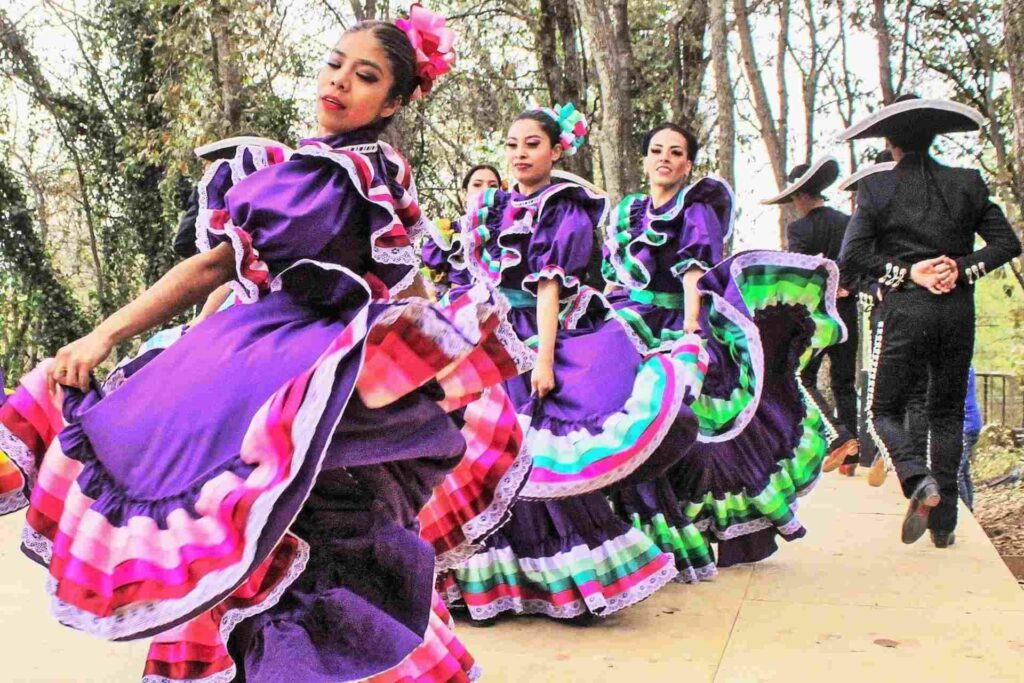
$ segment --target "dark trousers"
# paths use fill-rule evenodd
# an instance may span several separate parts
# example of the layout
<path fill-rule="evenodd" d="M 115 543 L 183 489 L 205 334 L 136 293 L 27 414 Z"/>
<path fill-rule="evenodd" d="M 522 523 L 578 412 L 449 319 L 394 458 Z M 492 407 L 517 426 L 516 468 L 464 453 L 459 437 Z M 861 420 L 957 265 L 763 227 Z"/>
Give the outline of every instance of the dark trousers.
<path fill-rule="evenodd" d="M 824 356 L 828 356 L 830 363 L 830 385 L 836 411 L 829 411 L 829 416 L 837 415 L 836 427 L 841 436 L 835 440 L 840 442 L 850 438 L 856 438 L 858 430 L 856 382 L 856 361 L 859 338 L 859 329 L 857 317 L 857 300 L 855 296 L 849 296 L 837 300 L 837 310 L 847 329 L 848 336 L 845 342 L 827 348 L 821 353 L 811 358 L 801 375 L 804 384 L 821 408 L 825 408 L 824 402 L 817 390 L 817 378 Z"/>
<path fill-rule="evenodd" d="M 928 376 L 926 372 L 919 377 L 916 384 L 908 388 L 905 407 L 904 424 L 910 435 L 916 452 L 926 452 L 928 431 L 927 402 L 927 392 Z M 873 439 L 861 439 L 861 465 L 868 466 L 873 465 L 877 452 Z M 869 331 L 873 344 L 881 312 L 881 304 L 876 301 L 870 311 Z M 870 393 L 871 384 L 871 374 L 874 369 L 869 359 L 866 370 L 868 374 L 866 390 Z M 870 394 L 866 393 L 863 402 L 865 416 L 870 413 Z"/>
<path fill-rule="evenodd" d="M 941 492 L 941 503 L 930 515 L 929 528 L 945 532 L 953 530 L 957 524 L 958 474 L 963 448 L 963 422 L 968 370 L 974 347 L 974 303 L 971 289 L 962 285 L 949 294 L 937 296 L 917 287 L 888 293 L 880 306 L 876 336 L 870 412 L 870 424 L 876 441 L 893 463 L 905 494 L 909 496 L 924 475 L 933 474 Z M 906 422 L 921 414 L 918 410 L 908 410 L 908 404 L 927 386 L 926 403 L 923 413 L 927 421 L 927 430 Z"/>

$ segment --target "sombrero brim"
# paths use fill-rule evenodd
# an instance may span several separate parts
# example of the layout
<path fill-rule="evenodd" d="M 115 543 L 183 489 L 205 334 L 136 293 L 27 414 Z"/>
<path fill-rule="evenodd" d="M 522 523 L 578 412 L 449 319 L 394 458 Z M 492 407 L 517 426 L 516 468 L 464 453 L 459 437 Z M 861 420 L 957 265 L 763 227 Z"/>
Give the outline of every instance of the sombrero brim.
<path fill-rule="evenodd" d="M 276 141 L 266 138 L 255 136 L 238 136 L 220 140 L 197 148 L 193 151 L 197 157 L 210 161 L 233 158 L 238 147 L 243 146 L 268 147 L 277 147 L 282 149 L 286 152 L 292 152 L 290 148 Z"/>
<path fill-rule="evenodd" d="M 889 171 L 895 168 L 897 161 L 879 163 L 864 167 L 849 176 L 839 183 L 838 189 L 844 191 L 856 191 L 858 183 L 866 177 L 882 172 Z"/>
<path fill-rule="evenodd" d="M 813 189 L 819 193 L 834 183 L 838 177 L 840 170 L 838 160 L 833 156 L 826 156 L 815 161 L 807 171 L 779 194 L 766 200 L 762 200 L 761 204 L 770 205 L 784 204 L 792 201 L 792 197 L 797 191 Z"/>
<path fill-rule="evenodd" d="M 952 133 L 978 131 L 984 121 L 984 116 L 976 110 L 960 103 L 944 100 L 913 99 L 899 102 L 884 107 L 862 121 L 858 122 L 841 133 L 838 139 L 845 141 L 860 139 L 886 137 L 912 130 L 917 131 L 925 129 L 937 135 Z"/>
<path fill-rule="evenodd" d="M 607 192 L 589 181 L 575 174 L 559 169 L 553 169 L 551 172 L 551 177 L 564 181 L 569 182 L 583 186 L 595 193 L 603 196 L 607 196 Z"/>

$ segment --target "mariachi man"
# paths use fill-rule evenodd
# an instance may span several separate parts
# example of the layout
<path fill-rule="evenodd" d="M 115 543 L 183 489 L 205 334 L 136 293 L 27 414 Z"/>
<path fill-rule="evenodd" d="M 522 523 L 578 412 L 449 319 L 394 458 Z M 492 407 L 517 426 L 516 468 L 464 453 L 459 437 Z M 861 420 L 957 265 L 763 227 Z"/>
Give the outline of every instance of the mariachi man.
<path fill-rule="evenodd" d="M 896 165 L 889 150 L 883 150 L 875 155 L 873 164 L 862 167 L 840 182 L 837 188 L 850 193 L 855 206 L 857 189 L 861 180 L 869 176 L 893 170 Z M 858 295 L 861 312 L 867 322 L 869 333 L 868 342 L 872 341 L 871 332 L 875 327 L 879 303 L 883 292 L 879 282 L 871 278 L 859 278 L 859 288 Z M 871 486 L 878 487 L 883 485 L 887 476 L 887 464 L 884 458 L 871 439 L 859 439 L 861 464 L 869 466 L 868 482 Z M 861 410 L 864 411 L 858 424 L 862 432 L 866 419 L 867 399 L 862 397 Z M 867 367 L 868 376 L 866 387 L 869 392 L 871 386 L 870 367 Z M 866 352 L 863 357 L 870 358 L 872 353 Z M 869 342 L 868 349 L 872 348 Z"/>
<path fill-rule="evenodd" d="M 949 101 L 925 100 L 910 96 L 885 107 L 842 133 L 842 140 L 885 137 L 897 163 L 893 171 L 864 178 L 858 184 L 857 208 L 846 234 L 840 265 L 878 280 L 885 290 L 878 313 L 869 425 L 877 445 L 893 464 L 909 503 L 900 534 L 904 543 L 914 543 L 929 529 L 936 547 L 953 545 L 958 495 L 957 475 L 962 451 L 963 415 L 969 365 L 973 354 L 975 324 L 973 283 L 1021 253 L 1021 245 L 1000 208 L 990 200 L 988 189 L 978 170 L 945 167 L 930 156 L 929 149 L 938 134 L 978 130 L 983 119 L 974 109 Z M 908 400 L 922 381 L 927 381 L 927 437 L 923 450 L 904 424 Z M 986 246 L 974 251 L 975 234 L 983 238 Z"/>
<path fill-rule="evenodd" d="M 858 339 L 856 280 L 841 272 L 837 302 L 837 310 L 847 329 L 847 338 L 841 343 L 830 347 L 810 360 L 802 372 L 803 383 L 819 406 L 826 407 L 824 398 L 817 389 L 817 378 L 824 355 L 829 356 L 830 384 L 836 410 L 827 410 L 829 419 L 837 416 L 837 420 L 827 419 L 830 452 L 823 464 L 824 473 L 839 468 L 841 473 L 853 476 L 859 459 L 857 398 L 855 386 Z M 823 193 L 839 176 L 839 163 L 834 157 L 828 156 L 809 164 L 798 165 L 789 174 L 790 185 L 776 196 L 761 203 L 777 205 L 791 203 L 801 217 L 787 226 L 788 250 L 802 254 L 821 255 L 837 261 L 850 216 L 825 205 Z"/>

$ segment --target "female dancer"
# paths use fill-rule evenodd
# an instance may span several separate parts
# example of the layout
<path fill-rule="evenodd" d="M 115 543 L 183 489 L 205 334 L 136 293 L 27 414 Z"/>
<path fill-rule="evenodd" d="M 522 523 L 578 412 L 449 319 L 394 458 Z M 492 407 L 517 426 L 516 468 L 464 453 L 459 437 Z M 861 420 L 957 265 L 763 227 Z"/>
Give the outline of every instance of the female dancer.
<path fill-rule="evenodd" d="M 796 373 L 809 352 L 839 341 L 844 331 L 834 309 L 837 270 L 827 259 L 775 252 L 747 252 L 721 262 L 724 242 L 731 231 L 734 202 L 731 189 L 723 181 L 707 177 L 687 186 L 698 149 L 694 134 L 669 122 L 653 129 L 643 138 L 644 166 L 652 194 L 627 196 L 613 212 L 605 248 L 604 273 L 613 290 L 609 297 L 618 315 L 629 325 L 638 349 L 644 353 L 664 352 L 708 372 L 691 405 L 699 421 L 698 441 L 664 476 L 624 487 L 612 497 L 619 512 L 674 556 L 683 581 L 713 577 L 716 565 L 707 538 L 719 541 L 718 566 L 761 560 L 774 552 L 776 533 L 789 540 L 805 534 L 794 514 L 796 496 L 807 491 L 817 478 L 826 447 L 820 413 L 806 397 Z"/>
<path fill-rule="evenodd" d="M 432 489 L 465 451 L 465 441 L 436 400 L 458 401 L 462 391 L 479 392 L 483 375 L 499 377 L 509 358 L 481 353 L 498 318 L 481 287 L 445 310 L 405 295 L 419 288 L 410 233 L 422 227 L 409 167 L 399 153 L 376 138 L 394 114 L 450 67 L 452 36 L 442 19 L 415 5 L 407 22 L 361 22 L 343 34 L 318 75 L 320 138 L 308 140 L 288 158 L 262 147 L 241 147 L 232 160 L 214 163 L 203 179 L 197 233 L 202 253 L 181 263 L 144 294 L 28 375 L 0 408 L 0 447 L 18 463 L 29 505 L 23 549 L 48 569 L 53 610 L 64 624 L 113 640 L 156 636 L 145 668 L 145 681 L 468 681 L 474 662 L 450 631 L 445 608 L 433 595 L 434 552 L 417 534 L 416 515 Z M 118 342 L 168 320 L 232 278 L 243 302 L 212 316 L 146 362 L 112 392 L 97 388 L 90 374 Z"/>
<path fill-rule="evenodd" d="M 462 238 L 473 280 L 494 286 L 510 306 L 500 334 L 523 373 L 504 384 L 525 429 L 525 447 L 534 464 L 522 496 L 545 500 L 515 503 L 510 521 L 494 534 L 483 549 L 445 577 L 448 599 L 465 603 L 473 620 L 488 620 L 505 611 L 542 614 L 555 618 L 604 616 L 645 598 L 676 576 L 671 556 L 661 553 L 648 538 L 616 517 L 598 489 L 626 478 L 666 468 L 665 453 L 676 459 L 693 440 L 695 423 L 682 401 L 690 387 L 679 366 L 666 356 L 644 361 L 617 320 L 604 321 L 609 313 L 600 294 L 582 282 L 595 245 L 595 229 L 606 213 L 606 199 L 575 183 L 551 183 L 552 164 L 582 145 L 587 123 L 569 104 L 561 108 L 529 110 L 519 115 L 508 130 L 506 155 L 518 185 L 514 192 L 489 190 L 479 196 L 464 220 Z"/>
<path fill-rule="evenodd" d="M 421 258 L 429 272 L 438 294 L 443 299 L 453 288 L 466 287 L 471 283 L 471 278 L 467 270 L 462 253 L 460 232 L 456 221 L 444 219 L 427 224 L 427 233 L 421 249 Z M 487 189 L 497 189 L 502 186 L 500 174 L 493 166 L 486 164 L 478 164 L 470 169 L 462 180 L 460 197 L 463 212 L 468 211 L 470 200 Z"/>

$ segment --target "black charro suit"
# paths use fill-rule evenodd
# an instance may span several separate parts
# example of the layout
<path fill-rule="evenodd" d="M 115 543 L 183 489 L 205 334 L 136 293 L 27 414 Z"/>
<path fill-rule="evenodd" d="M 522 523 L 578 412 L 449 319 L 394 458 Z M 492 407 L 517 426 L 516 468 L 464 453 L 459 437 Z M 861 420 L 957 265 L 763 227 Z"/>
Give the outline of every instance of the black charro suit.
<path fill-rule="evenodd" d="M 856 363 L 858 341 L 857 304 L 855 279 L 842 272 L 839 284 L 851 294 L 837 299 L 837 309 L 848 331 L 847 339 L 840 344 L 830 347 L 810 360 L 802 375 L 805 385 L 821 407 L 825 408 L 823 399 L 817 391 L 817 376 L 824 356 L 828 355 L 830 362 L 830 384 L 836 407 L 838 422 L 829 445 L 832 449 L 857 435 Z M 823 206 L 811 210 L 806 216 L 787 225 L 789 251 L 811 255 L 822 255 L 837 262 L 850 216 L 835 209 Z"/>
<path fill-rule="evenodd" d="M 858 187 L 858 206 L 848 228 L 841 256 L 841 265 L 877 280 L 888 289 L 880 305 L 873 354 L 875 367 L 868 419 L 876 441 L 893 462 L 907 496 L 928 471 L 928 455 L 943 497 L 929 518 L 929 527 L 938 532 L 952 531 L 956 524 L 958 467 L 962 450 L 962 428 L 968 369 L 973 354 L 974 318 L 973 284 L 979 279 L 1021 253 L 1021 245 L 1001 210 L 990 199 L 987 186 L 976 170 L 944 167 L 926 155 L 907 154 L 892 172 L 865 178 Z M 960 275 L 954 291 L 936 296 L 910 282 L 910 268 L 915 262 L 944 255 L 956 260 Z M 928 445 L 922 451 L 903 425 L 906 401 L 924 374 L 927 378 Z M 982 249 L 974 250 L 975 235 L 980 235 L 986 243 Z"/>
<path fill-rule="evenodd" d="M 183 258 L 187 258 L 197 254 L 195 225 L 199 209 L 198 189 L 194 188 L 189 196 L 186 208 L 179 221 L 178 230 L 174 239 L 173 248 L 176 254 Z"/>

